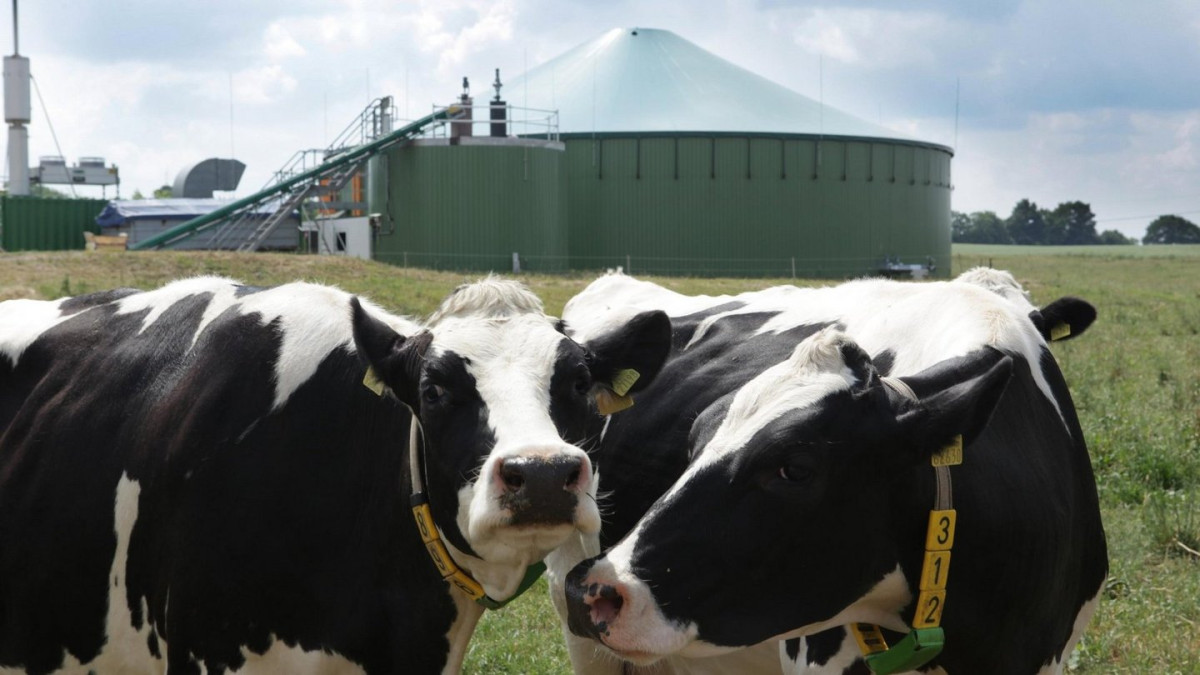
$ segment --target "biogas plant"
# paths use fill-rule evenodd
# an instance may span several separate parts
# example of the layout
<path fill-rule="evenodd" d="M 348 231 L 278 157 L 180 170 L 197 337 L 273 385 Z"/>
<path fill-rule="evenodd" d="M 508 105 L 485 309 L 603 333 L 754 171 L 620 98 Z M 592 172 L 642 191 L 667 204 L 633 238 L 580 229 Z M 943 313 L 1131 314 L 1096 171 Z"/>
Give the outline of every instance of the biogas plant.
<path fill-rule="evenodd" d="M 503 83 L 499 70 L 483 103 L 466 80 L 456 101 L 414 121 L 400 121 L 390 96 L 373 101 L 328 149 L 298 151 L 259 192 L 232 202 L 215 202 L 211 191 L 233 189 L 245 166 L 235 160 L 209 159 L 181 172 L 173 194 L 188 199 L 108 203 L 98 220 L 102 234 L 124 235 L 129 249 L 190 248 L 253 250 L 286 249 L 362 256 L 397 265 L 453 270 L 553 272 L 621 267 L 637 274 L 842 278 L 866 274 L 945 275 L 950 267 L 951 147 L 906 136 L 832 108 L 739 67 L 664 29 L 613 29 Z"/>

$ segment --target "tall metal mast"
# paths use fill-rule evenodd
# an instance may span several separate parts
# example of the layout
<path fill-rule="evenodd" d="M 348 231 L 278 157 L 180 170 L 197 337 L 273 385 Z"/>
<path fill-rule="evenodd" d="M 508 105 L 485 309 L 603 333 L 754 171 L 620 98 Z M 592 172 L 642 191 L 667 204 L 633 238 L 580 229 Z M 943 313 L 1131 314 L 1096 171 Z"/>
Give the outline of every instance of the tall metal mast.
<path fill-rule="evenodd" d="M 3 65 L 5 121 L 9 124 L 8 137 L 8 166 L 9 172 L 8 191 L 10 195 L 26 195 L 30 194 L 28 150 L 28 131 L 26 126 L 31 120 L 30 75 L 29 59 L 19 55 L 18 10 L 18 1 L 13 0 L 13 17 L 14 51 L 13 55 L 5 57 Z"/>

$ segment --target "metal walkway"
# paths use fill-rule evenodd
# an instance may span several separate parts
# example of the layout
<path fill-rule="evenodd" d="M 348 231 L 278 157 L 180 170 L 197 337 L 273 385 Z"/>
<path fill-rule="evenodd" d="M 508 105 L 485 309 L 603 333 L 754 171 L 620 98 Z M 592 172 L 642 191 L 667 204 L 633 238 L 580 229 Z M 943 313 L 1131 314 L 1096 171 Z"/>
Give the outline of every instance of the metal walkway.
<path fill-rule="evenodd" d="M 266 187 L 258 192 L 130 246 L 130 251 L 167 248 L 203 233 L 209 233 L 212 238 L 210 248 L 232 248 L 247 252 L 256 250 L 276 228 L 309 199 L 341 190 L 372 156 L 418 136 L 429 126 L 458 116 L 463 110 L 458 106 L 448 106 L 391 132 L 379 124 L 379 118 L 367 114 L 372 110 L 371 106 L 360 116 L 358 126 L 352 123 L 324 153 L 324 160 L 313 168 L 303 169 L 306 158 L 317 151 L 299 151 L 272 179 Z M 357 132 L 360 142 L 370 137 L 375 139 L 353 145 L 351 138 Z M 254 224 L 249 234 L 245 234 L 250 222 Z M 385 99 L 379 99 L 371 105 L 376 107 Z"/>

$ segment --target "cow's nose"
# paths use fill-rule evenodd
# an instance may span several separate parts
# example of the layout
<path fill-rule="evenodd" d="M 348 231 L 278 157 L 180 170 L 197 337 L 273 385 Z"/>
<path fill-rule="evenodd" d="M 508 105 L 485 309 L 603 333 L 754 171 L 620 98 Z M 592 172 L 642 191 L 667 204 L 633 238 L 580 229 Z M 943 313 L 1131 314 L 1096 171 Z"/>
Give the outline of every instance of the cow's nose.
<path fill-rule="evenodd" d="M 560 490 L 576 491 L 586 486 L 585 475 L 590 473 L 586 455 L 580 454 L 558 454 L 551 456 L 519 456 L 502 459 L 497 465 L 497 473 L 507 491 L 514 492 L 525 490 L 535 494 L 550 493 Z"/>
<path fill-rule="evenodd" d="M 569 573 L 565 582 L 565 589 L 567 598 L 568 626 L 573 634 L 600 640 L 607 634 L 626 603 L 627 592 L 620 582 L 599 582 L 588 579 L 588 572 L 595 560 L 591 560 L 580 564 Z"/>
<path fill-rule="evenodd" d="M 590 463 L 583 453 L 573 454 L 561 453 L 549 456 L 540 455 L 507 457 L 497 463 L 496 478 L 501 487 L 500 500 L 513 514 L 513 524 L 551 524 L 572 521 L 578 497 L 585 492 L 590 480 Z"/>

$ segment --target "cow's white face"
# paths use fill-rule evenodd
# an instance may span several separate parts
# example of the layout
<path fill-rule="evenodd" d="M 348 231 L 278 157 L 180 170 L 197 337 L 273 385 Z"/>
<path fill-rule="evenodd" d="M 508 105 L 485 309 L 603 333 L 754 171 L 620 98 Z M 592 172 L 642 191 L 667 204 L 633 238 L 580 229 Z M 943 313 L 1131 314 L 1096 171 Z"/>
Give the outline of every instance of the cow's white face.
<path fill-rule="evenodd" d="M 460 561 L 495 599 L 510 597 L 526 569 L 577 532 L 594 535 L 600 528 L 595 473 L 586 450 L 599 419 L 593 397 L 596 390 L 610 385 L 617 372 L 631 367 L 642 375 L 639 386 L 649 382 L 665 358 L 670 342 L 670 323 L 661 311 L 642 314 L 588 345 L 579 345 L 564 335 L 557 321 L 543 314 L 539 300 L 517 283 L 490 279 L 457 291 L 433 317 L 427 331 L 406 339 L 370 323 L 368 317 L 356 314 L 356 340 L 360 349 L 394 394 L 415 412 L 423 428 L 426 488 L 435 520 Z"/>
<path fill-rule="evenodd" d="M 526 564 L 540 559 L 576 529 L 591 535 L 599 530 L 600 519 L 596 504 L 594 472 L 584 448 L 593 383 L 583 348 L 564 336 L 546 316 L 524 315 L 506 319 L 452 319 L 439 324 L 426 357 L 420 387 L 420 414 L 429 442 L 445 458 L 462 454 L 462 461 L 476 464 L 464 473 L 470 479 L 457 486 L 457 525 L 472 550 L 480 557 L 493 562 Z M 463 466 L 446 479 L 462 478 Z"/>
<path fill-rule="evenodd" d="M 634 530 L 606 555 L 582 563 L 567 576 L 570 630 L 597 639 L 627 660 L 645 663 L 667 655 L 703 656 L 781 636 L 808 634 L 855 620 L 899 627 L 896 612 L 909 601 L 909 590 L 898 566 L 895 529 L 903 529 L 892 519 L 894 486 L 957 432 L 971 438 L 986 422 L 1011 372 L 1011 361 L 992 349 L 958 360 L 936 376 L 945 400 L 930 399 L 929 407 L 909 403 L 883 387 L 867 355 L 842 333 L 828 328 L 800 343 L 789 360 L 770 369 L 699 416 L 693 429 L 696 459 L 676 484 L 650 510 Z M 913 508 L 914 524 L 924 514 Z"/>

